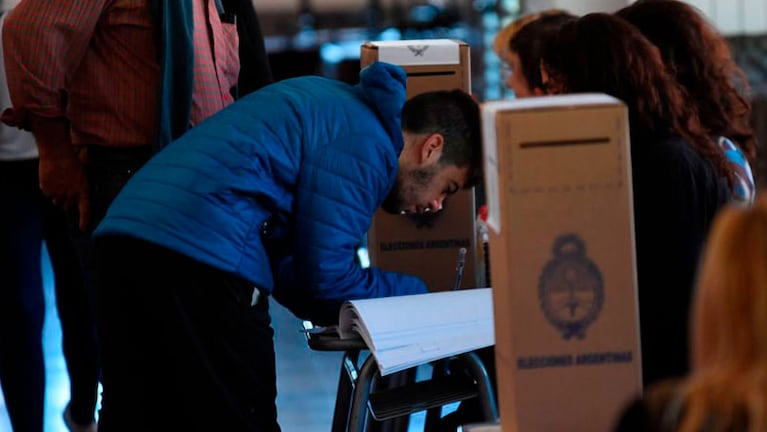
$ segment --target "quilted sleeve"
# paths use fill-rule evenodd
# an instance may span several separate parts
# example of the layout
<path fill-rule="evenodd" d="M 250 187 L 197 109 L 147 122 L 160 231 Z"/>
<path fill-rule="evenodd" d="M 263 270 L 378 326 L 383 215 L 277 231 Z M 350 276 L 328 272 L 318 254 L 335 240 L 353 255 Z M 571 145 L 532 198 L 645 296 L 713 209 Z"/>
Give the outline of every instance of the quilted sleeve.
<path fill-rule="evenodd" d="M 356 249 L 359 245 L 361 237 L 369 228 L 372 216 L 387 193 L 393 176 L 387 167 L 396 167 L 396 158 L 377 149 L 369 143 L 370 136 L 345 137 L 344 144 L 331 146 L 303 160 L 295 197 L 293 255 L 279 264 L 277 277 L 278 283 L 274 293 L 276 299 L 298 316 L 321 324 L 334 323 L 341 303 L 346 300 L 422 293 L 427 291 L 425 283 L 415 276 L 383 271 L 375 268 L 362 268 L 355 259 Z"/>

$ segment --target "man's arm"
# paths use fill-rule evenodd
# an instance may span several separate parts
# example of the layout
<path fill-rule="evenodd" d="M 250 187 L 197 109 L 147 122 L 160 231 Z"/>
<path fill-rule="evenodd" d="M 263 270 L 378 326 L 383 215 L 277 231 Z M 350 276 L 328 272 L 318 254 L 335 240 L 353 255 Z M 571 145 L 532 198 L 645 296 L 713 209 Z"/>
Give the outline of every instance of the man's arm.
<path fill-rule="evenodd" d="M 54 203 L 65 208 L 77 205 L 81 211 L 81 226 L 87 222 L 87 189 L 81 163 L 71 144 L 69 123 L 66 118 L 67 84 L 75 73 L 87 50 L 106 0 L 61 0 L 54 2 L 46 0 L 26 0 L 15 7 L 6 18 L 2 34 L 6 73 L 13 108 L 3 113 L 3 121 L 9 125 L 31 130 L 35 136 L 40 154 L 40 185 L 44 194 L 52 199 Z"/>
<path fill-rule="evenodd" d="M 25 0 L 17 5 L 6 17 L 2 34 L 6 70 L 13 111 L 9 116 L 7 123 L 24 128 L 31 128 L 26 115 L 30 112 L 40 117 L 52 118 L 65 117 L 67 93 L 67 83 L 77 71 L 93 36 L 96 25 L 103 11 L 105 0 Z"/>
<path fill-rule="evenodd" d="M 427 291 L 425 283 L 415 276 L 383 271 L 376 268 L 362 268 L 356 260 L 356 249 L 360 242 L 360 235 L 368 229 L 374 213 L 388 191 L 390 175 L 384 166 L 376 166 L 360 157 L 359 146 L 372 146 L 369 135 L 349 139 L 348 145 L 334 147 L 349 150 L 329 151 L 319 156 L 303 161 L 295 198 L 295 234 L 293 240 L 293 256 L 279 267 L 275 297 L 299 316 L 317 321 L 318 315 L 324 322 L 331 318 L 333 311 L 343 300 L 423 293 Z M 331 309 L 330 314 L 318 308 Z M 374 151 L 365 149 L 362 153 Z"/>
<path fill-rule="evenodd" d="M 78 208 L 80 220 L 80 229 L 85 231 L 89 218 L 88 193 L 88 185 L 84 172 L 82 162 L 71 143 L 69 124 L 64 118 L 50 118 L 40 117 L 29 113 L 29 123 L 36 140 L 40 157 L 39 170 L 40 187 L 46 197 L 51 198 L 54 204 L 68 210 L 74 206 Z"/>

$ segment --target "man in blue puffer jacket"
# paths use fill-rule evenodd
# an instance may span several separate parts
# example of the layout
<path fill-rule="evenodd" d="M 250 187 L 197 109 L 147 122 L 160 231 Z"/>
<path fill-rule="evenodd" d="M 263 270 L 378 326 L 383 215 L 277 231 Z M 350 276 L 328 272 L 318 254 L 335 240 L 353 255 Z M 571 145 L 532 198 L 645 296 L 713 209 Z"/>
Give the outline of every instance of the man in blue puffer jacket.
<path fill-rule="evenodd" d="M 362 71 L 357 87 L 321 77 L 302 77 L 273 84 L 237 101 L 163 149 L 130 179 L 95 232 L 102 291 L 98 295 L 99 324 L 103 359 L 103 398 L 99 429 L 104 432 L 116 430 L 190 430 L 277 431 L 274 350 L 266 297 L 272 293 L 298 316 L 322 323 L 333 323 L 343 300 L 422 293 L 428 291 L 423 281 L 413 276 L 360 267 L 354 253 L 377 208 L 398 213 L 438 212 L 447 196 L 480 179 L 481 147 L 478 104 L 468 95 L 458 90 L 426 93 L 406 101 L 406 76 L 401 67 L 377 62 Z"/>

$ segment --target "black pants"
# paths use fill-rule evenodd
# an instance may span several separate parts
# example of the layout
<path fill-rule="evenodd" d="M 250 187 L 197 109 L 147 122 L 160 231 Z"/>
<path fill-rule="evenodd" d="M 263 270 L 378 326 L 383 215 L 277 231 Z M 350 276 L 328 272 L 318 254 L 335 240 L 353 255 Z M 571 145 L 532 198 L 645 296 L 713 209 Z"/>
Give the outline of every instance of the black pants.
<path fill-rule="evenodd" d="M 70 413 L 77 423 L 86 424 L 93 421 L 97 395 L 98 371 L 93 296 L 84 281 L 79 262 L 75 253 L 66 215 L 43 196 L 39 188 L 38 159 L 0 162 L 0 272 L 0 377 L 11 424 L 16 431 L 42 432 L 45 383 L 42 343 L 42 330 L 45 310 L 41 269 L 41 255 L 42 241 L 46 242 L 53 270 L 58 314 L 61 322 L 63 350 L 70 382 Z"/>
<path fill-rule="evenodd" d="M 263 295 L 255 306 L 250 305 L 254 286 L 235 276 L 147 242 L 121 237 L 103 237 L 96 240 L 100 281 L 97 302 L 103 365 L 103 395 L 99 426 L 101 432 L 128 431 L 279 431 L 276 419 L 276 382 L 273 331 L 270 325 L 267 296 Z"/>

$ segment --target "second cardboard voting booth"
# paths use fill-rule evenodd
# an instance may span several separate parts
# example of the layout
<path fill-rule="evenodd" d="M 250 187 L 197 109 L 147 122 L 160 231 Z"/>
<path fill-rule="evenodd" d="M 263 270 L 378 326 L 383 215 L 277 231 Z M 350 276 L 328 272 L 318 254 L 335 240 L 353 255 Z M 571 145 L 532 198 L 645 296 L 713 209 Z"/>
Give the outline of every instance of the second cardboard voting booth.
<path fill-rule="evenodd" d="M 456 278 L 455 269 L 461 247 L 466 249 L 465 266 L 460 284 L 461 288 L 478 287 L 477 242 L 475 223 L 476 214 L 474 190 L 462 190 L 446 200 L 444 209 L 438 213 L 421 215 L 392 215 L 380 210 L 375 215 L 368 236 L 368 249 L 372 265 L 387 270 L 417 275 L 423 279 L 431 291 L 453 290 Z M 469 50 L 469 45 L 464 42 L 445 39 L 430 40 L 414 40 L 369 42 L 363 45 L 361 51 L 361 66 L 364 67 L 376 61 L 382 61 L 402 66 L 407 74 L 407 98 L 429 91 L 458 89 L 471 93 Z"/>
<path fill-rule="evenodd" d="M 484 103 L 482 110 L 484 153 L 496 343 L 497 388 L 502 431 L 507 432 L 610 431 L 626 402 L 641 393 L 641 374 L 630 154 L 627 111 L 622 102 L 604 94 L 583 94 Z"/>
<path fill-rule="evenodd" d="M 407 430 L 407 416 L 413 412 L 427 410 L 426 424 L 439 417 L 443 405 L 471 398 L 479 398 L 485 418 L 497 420 L 497 407 L 488 375 L 480 358 L 472 351 L 449 358 L 450 367 L 460 367 L 465 373 L 448 376 L 434 375 L 431 379 L 415 382 L 414 368 L 403 371 L 398 378 L 389 383 L 377 381 L 379 374 L 373 358 L 369 357 L 359 366 L 359 352 L 366 349 L 365 343 L 339 339 L 337 335 L 314 332 L 312 323 L 304 322 L 308 345 L 315 350 L 344 350 L 345 354 L 342 362 L 332 431 L 364 431 L 369 419 L 395 421 L 387 425 L 394 430 Z M 476 210 L 473 190 L 462 190 L 449 198 L 443 210 L 433 215 L 391 215 L 380 210 L 375 214 L 368 235 L 368 246 L 371 264 L 386 270 L 414 274 L 422 278 L 433 292 L 454 289 L 456 279 L 456 265 L 460 250 L 465 247 L 465 262 L 459 288 L 477 288 L 477 246 L 475 224 Z M 437 39 L 402 41 L 368 42 L 361 47 L 361 68 L 379 60 L 400 65 L 407 74 L 407 98 L 427 91 L 460 89 L 470 94 L 469 45 L 461 41 Z"/>

